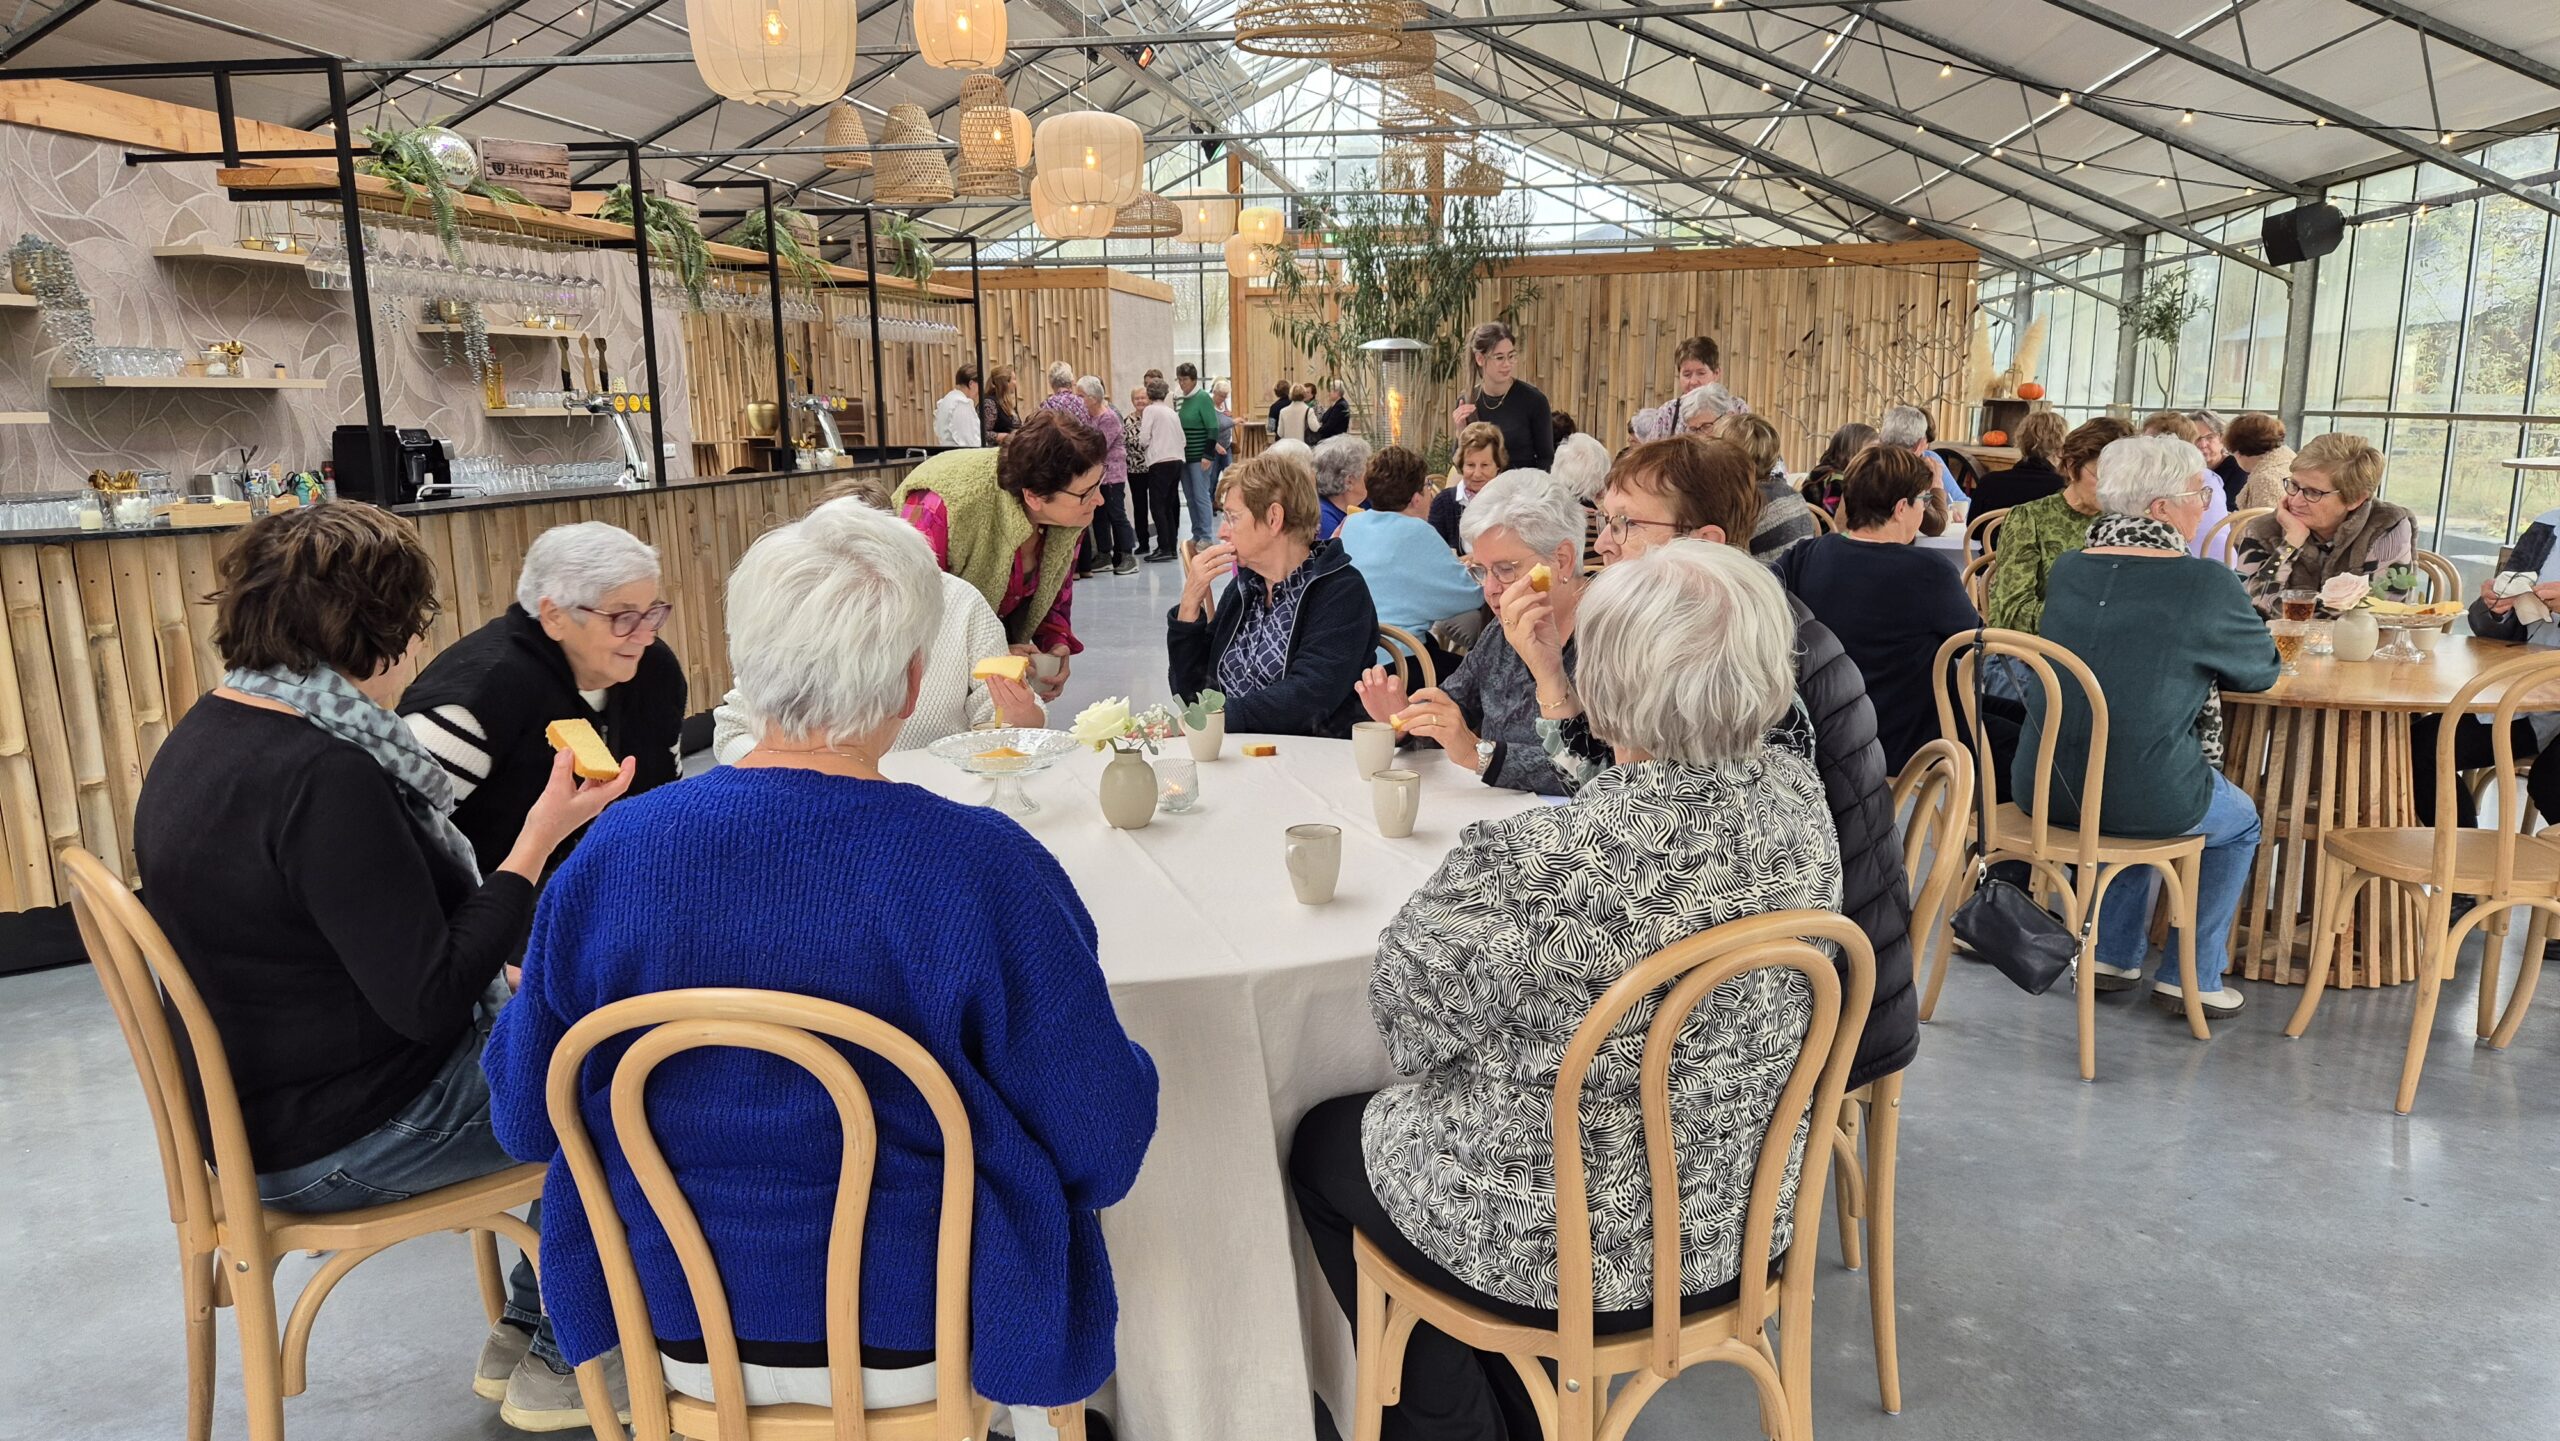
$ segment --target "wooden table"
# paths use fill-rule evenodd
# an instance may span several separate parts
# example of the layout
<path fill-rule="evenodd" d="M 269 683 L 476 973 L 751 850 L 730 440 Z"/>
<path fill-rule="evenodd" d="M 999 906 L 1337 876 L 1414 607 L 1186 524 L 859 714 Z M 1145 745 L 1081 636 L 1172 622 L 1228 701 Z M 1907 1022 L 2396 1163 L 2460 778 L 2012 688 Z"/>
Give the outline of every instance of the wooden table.
<path fill-rule="evenodd" d="M 2465 681 L 2524 650 L 2513 643 L 2447 635 L 2429 663 L 2302 657 L 2299 672 L 2260 694 L 2224 692 L 2226 775 L 2258 805 L 2263 837 L 2234 926 L 2233 962 L 2248 979 L 2300 984 L 2306 977 L 2312 903 L 2322 834 L 2333 827 L 2408 826 L 2431 822 L 2414 810 L 2411 727 L 2414 717 L 2438 713 Z M 2404 887 L 2367 888 L 2336 951 L 2331 986 L 2394 985 L 2415 980 L 2422 941 L 2417 895 Z M 2473 711 L 2492 711 L 2502 697 L 2495 687 L 2477 696 Z M 2560 709 L 2560 686 L 2551 689 L 2549 709 Z"/>

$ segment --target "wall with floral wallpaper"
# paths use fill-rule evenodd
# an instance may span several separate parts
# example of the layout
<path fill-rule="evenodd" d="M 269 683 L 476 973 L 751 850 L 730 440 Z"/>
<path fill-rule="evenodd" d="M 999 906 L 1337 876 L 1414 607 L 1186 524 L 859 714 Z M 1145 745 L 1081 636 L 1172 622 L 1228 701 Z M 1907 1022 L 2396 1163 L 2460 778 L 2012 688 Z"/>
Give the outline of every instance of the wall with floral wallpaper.
<path fill-rule="evenodd" d="M 243 392 L 51 389 L 47 376 L 68 371 L 34 309 L 0 309 L 0 411 L 49 411 L 49 426 L 0 426 L 0 495 L 77 489 L 91 469 L 166 469 L 181 478 L 246 445 L 257 447 L 257 461 L 312 468 L 328 458 L 332 430 L 364 416 L 350 295 L 311 288 L 298 270 L 278 266 L 154 258 L 153 247 L 196 241 L 232 245 L 247 224 L 282 222 L 282 204 L 237 205 L 214 185 L 212 164 L 125 165 L 122 144 L 0 124 L 0 246 L 28 232 L 68 246 L 94 309 L 97 345 L 177 348 L 195 356 L 211 340 L 245 342 L 252 376 L 266 376 L 281 362 L 289 375 L 326 381 L 321 391 Z M 495 455 L 517 462 L 613 459 L 620 453 L 610 421 L 601 419 L 490 419 L 482 414 L 482 391 L 453 340 L 449 364 L 444 339 L 377 316 L 376 335 L 386 423 L 424 429 L 453 442 L 457 454 Z M 609 250 L 569 254 L 566 263 L 604 282 L 603 299 L 588 328 L 607 339 L 618 384 L 638 386 L 639 300 L 628 255 Z M 671 476 L 692 473 L 681 324 L 662 311 L 658 327 L 659 378 Z M 547 340 L 495 337 L 491 343 L 514 389 L 558 387 L 558 346 Z"/>

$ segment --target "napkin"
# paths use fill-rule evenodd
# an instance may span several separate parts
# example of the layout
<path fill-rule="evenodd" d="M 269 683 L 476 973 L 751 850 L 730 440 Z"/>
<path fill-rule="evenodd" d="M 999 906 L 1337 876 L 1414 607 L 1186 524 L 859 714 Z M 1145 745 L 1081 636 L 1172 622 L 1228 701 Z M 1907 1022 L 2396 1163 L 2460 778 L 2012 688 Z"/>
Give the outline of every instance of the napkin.
<path fill-rule="evenodd" d="M 2493 589 L 2498 596 L 2513 598 L 2513 616 L 2526 626 L 2537 625 L 2553 616 L 2552 608 L 2533 593 L 2540 581 L 2539 575 L 2533 572 L 2509 571 L 2498 573 L 2493 582 Z"/>

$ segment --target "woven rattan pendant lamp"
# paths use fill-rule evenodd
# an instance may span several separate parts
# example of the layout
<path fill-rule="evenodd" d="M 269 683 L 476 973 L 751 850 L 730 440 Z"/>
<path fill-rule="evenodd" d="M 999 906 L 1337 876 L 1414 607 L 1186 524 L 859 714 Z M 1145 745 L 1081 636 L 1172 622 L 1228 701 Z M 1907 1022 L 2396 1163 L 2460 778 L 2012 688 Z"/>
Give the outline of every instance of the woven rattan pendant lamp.
<path fill-rule="evenodd" d="M 844 95 L 853 78 L 858 0 L 688 0 L 686 15 L 693 58 L 706 85 L 718 96 L 751 104 L 816 108 Z"/>
<path fill-rule="evenodd" d="M 1396 137 L 1428 145 L 1445 145 L 1463 142 L 1480 121 L 1472 107 L 1456 96 L 1426 82 L 1417 81 L 1386 86 L 1382 120 L 1390 130 L 1417 132 Z"/>
<path fill-rule="evenodd" d="M 1332 68 L 1340 75 L 1380 82 L 1407 80 L 1429 76 L 1435 68 L 1437 54 L 1435 33 L 1428 31 L 1405 29 L 1399 34 L 1394 48 L 1373 56 L 1333 61 Z M 1403 0 L 1402 17 L 1406 23 L 1430 18 L 1431 12 L 1422 0 Z"/>
<path fill-rule="evenodd" d="M 937 150 L 889 151 L 878 155 L 873 196 L 875 203 L 887 205 L 928 205 L 945 203 L 954 198 L 954 177 L 942 151 Z M 921 105 L 901 103 L 890 108 L 880 139 L 883 145 L 937 144 L 941 141 Z"/>
<path fill-rule="evenodd" d="M 1239 234 L 1228 239 L 1222 244 L 1226 267 L 1231 277 L 1247 280 L 1262 278 L 1270 274 L 1273 266 L 1264 248 L 1254 243 L 1246 236 Z"/>
<path fill-rule="evenodd" d="M 959 151 L 955 190 L 959 196 L 1008 198 L 1022 194 L 1022 181 L 1012 132 L 1015 112 L 1008 106 L 1001 81 L 990 75 L 972 74 L 963 81 L 960 98 Z"/>
<path fill-rule="evenodd" d="M 1001 65 L 1006 49 L 1008 25 L 1003 0 L 914 0 L 913 25 L 919 55 L 928 66 L 954 70 L 988 70 Z"/>
<path fill-rule="evenodd" d="M 1211 194 L 1194 194 L 1176 197 L 1182 220 L 1181 240 L 1196 244 L 1221 244 L 1236 233 L 1238 202 L 1230 196 Z"/>
<path fill-rule="evenodd" d="M 1136 123 L 1124 117 L 1097 111 L 1080 111 L 1043 119 L 1035 130 L 1034 151 L 1040 178 L 1052 180 L 1054 192 L 1062 202 L 1118 207 L 1135 203 L 1143 190 L 1144 136 Z"/>
<path fill-rule="evenodd" d="M 1055 177 L 1045 172 L 1032 179 L 1030 197 L 1035 225 L 1044 237 L 1060 240 L 1102 239 L 1110 234 L 1116 222 L 1116 207 L 1109 204 L 1082 201 L 1060 193 L 1062 188 Z"/>
<path fill-rule="evenodd" d="M 1115 222 L 1109 233 L 1110 238 L 1145 240 L 1171 239 L 1180 235 L 1183 228 L 1182 211 L 1174 202 L 1150 192 L 1143 192 L 1135 203 L 1118 209 Z"/>
<path fill-rule="evenodd" d="M 867 127 L 858 108 L 850 100 L 839 100 L 829 111 L 824 140 L 830 146 L 868 147 L 871 143 Z M 851 149 L 825 155 L 824 163 L 828 169 L 860 172 L 873 168 L 873 159 L 867 149 Z"/>
<path fill-rule="evenodd" d="M 1402 0 L 1245 0 L 1235 8 L 1235 47 L 1251 54 L 1332 62 L 1368 59 L 1393 51 L 1401 42 Z"/>

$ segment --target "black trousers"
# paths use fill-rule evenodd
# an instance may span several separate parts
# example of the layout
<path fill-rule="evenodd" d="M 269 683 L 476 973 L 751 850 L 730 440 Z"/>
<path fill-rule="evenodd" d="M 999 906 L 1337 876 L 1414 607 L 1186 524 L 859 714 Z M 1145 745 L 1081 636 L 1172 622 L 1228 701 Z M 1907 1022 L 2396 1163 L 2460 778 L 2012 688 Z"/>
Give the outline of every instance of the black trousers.
<path fill-rule="evenodd" d="M 1357 1278 L 1353 1234 L 1365 1235 L 1408 1275 L 1437 1291 L 1522 1325 L 1553 1326 L 1556 1313 L 1491 1297 L 1465 1284 L 1418 1250 L 1402 1235 L 1369 1186 L 1361 1145 L 1361 1125 L 1369 1094 L 1322 1102 L 1300 1121 L 1288 1159 L 1292 1189 L 1319 1265 L 1344 1314 L 1357 1324 Z M 1542 1435 L 1528 1391 L 1507 1358 L 1470 1349 L 1428 1325 L 1416 1325 L 1405 1354 L 1400 1402 L 1383 1413 L 1383 1441 L 1538 1441 Z M 1595 1333 L 1612 1334 L 1645 1329 L 1652 1321 L 1650 1309 L 1595 1313 Z M 1730 1304 L 1739 1294 L 1738 1281 L 1683 1300 L 1684 1312 Z M 1338 1431 L 1351 1435 L 1354 1418 L 1336 1417 Z"/>
<path fill-rule="evenodd" d="M 1137 487 L 1144 486 L 1144 507 L 1136 524 L 1141 550 L 1146 549 L 1146 527 L 1149 516 L 1153 521 L 1155 550 L 1169 554 L 1176 551 L 1183 534 L 1180 524 L 1182 478 L 1185 466 L 1183 461 L 1170 461 L 1149 466 L 1142 481 L 1134 475 L 1131 480 L 1132 493 L 1130 499 L 1133 510 L 1139 510 L 1140 502 Z"/>
<path fill-rule="evenodd" d="M 2535 736 L 2526 718 L 2519 716 L 2512 724 L 2513 746 L 2518 758 L 2533 758 L 2526 782 L 2526 797 L 2546 823 L 2560 816 L 2560 748 L 2534 756 Z M 2412 724 L 2413 751 L 2412 782 L 2416 825 L 2433 826 L 2436 813 L 2436 770 L 2441 722 L 2437 715 L 2416 716 Z M 2454 741 L 2456 771 L 2485 768 L 2495 764 L 2494 739 L 2489 723 L 2476 716 L 2466 716 L 2457 724 Z M 2466 790 L 2456 797 L 2458 823 L 2468 828 L 2478 823 L 2477 805 Z"/>
<path fill-rule="evenodd" d="M 1086 532 L 1097 565 L 1136 554 L 1141 548 L 1127 511 L 1127 484 L 1106 484 L 1102 487 L 1103 507 Z"/>

